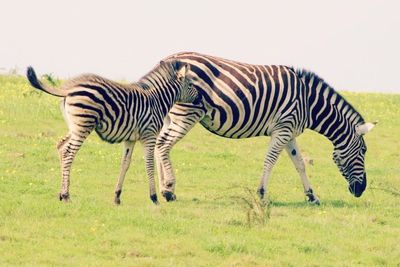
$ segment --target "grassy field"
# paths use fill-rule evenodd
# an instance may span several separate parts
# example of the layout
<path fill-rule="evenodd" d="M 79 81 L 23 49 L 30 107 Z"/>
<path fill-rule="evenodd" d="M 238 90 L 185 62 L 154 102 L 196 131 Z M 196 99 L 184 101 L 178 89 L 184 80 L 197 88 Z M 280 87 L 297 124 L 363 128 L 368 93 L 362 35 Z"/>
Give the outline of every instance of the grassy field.
<path fill-rule="evenodd" d="M 400 99 L 400 95 L 344 93 L 345 97 L 370 121 L 378 120 L 379 124 L 366 138 L 368 149 L 366 161 L 368 188 L 360 199 L 353 198 L 347 189 L 347 184 L 332 161 L 332 144 L 322 136 L 307 130 L 298 140 L 304 154 L 315 163 L 306 167 L 313 187 L 321 201 L 321 206 L 310 206 L 305 201 L 300 180 L 287 155 L 283 153 L 274 169 L 269 188 L 270 206 L 257 217 L 247 217 L 253 211 L 241 198 L 251 201 L 252 193 L 256 191 L 269 138 L 263 137 L 244 140 L 230 140 L 214 136 L 198 126 L 173 150 L 172 157 L 177 175 L 177 201 L 172 203 L 161 202 L 159 206 L 153 205 L 148 197 L 148 184 L 145 176 L 142 148 L 137 145 L 122 195 L 122 206 L 113 205 L 114 188 L 120 168 L 121 146 L 103 143 L 94 133 L 86 142 L 79 153 L 73 166 L 71 182 L 71 203 L 65 204 L 58 201 L 57 196 L 60 188 L 59 163 L 55 145 L 60 138 L 66 134 L 66 127 L 58 107 L 59 99 L 40 93 L 29 87 L 23 77 L 0 76 L 0 266 L 24 265 L 29 266 L 47 265 L 70 266 L 333 266 L 400 266 Z"/>

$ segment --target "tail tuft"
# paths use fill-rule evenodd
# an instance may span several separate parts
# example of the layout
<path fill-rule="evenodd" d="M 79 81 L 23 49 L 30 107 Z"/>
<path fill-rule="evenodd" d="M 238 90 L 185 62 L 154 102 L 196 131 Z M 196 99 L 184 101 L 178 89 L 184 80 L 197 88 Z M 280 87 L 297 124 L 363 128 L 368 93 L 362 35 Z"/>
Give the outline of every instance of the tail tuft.
<path fill-rule="evenodd" d="M 29 66 L 27 69 L 27 77 L 32 86 L 38 89 L 43 90 L 44 90 L 43 86 L 41 84 L 38 80 L 35 72 L 33 68 L 34 67 Z"/>
<path fill-rule="evenodd" d="M 64 97 L 67 95 L 67 91 L 63 90 L 53 87 L 47 85 L 43 83 L 39 80 L 38 79 L 34 70 L 30 65 L 27 69 L 27 78 L 32 86 L 49 94 L 60 97 Z"/>

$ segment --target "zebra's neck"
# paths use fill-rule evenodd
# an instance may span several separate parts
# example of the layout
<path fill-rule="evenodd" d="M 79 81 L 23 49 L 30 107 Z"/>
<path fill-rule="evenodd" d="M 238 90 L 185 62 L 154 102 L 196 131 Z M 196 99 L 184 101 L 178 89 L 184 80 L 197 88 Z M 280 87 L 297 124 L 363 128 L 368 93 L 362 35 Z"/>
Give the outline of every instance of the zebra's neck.
<path fill-rule="evenodd" d="M 154 110 L 156 110 L 157 114 L 163 118 L 167 115 L 169 111 L 177 100 L 178 98 L 179 93 L 175 86 L 171 85 L 166 85 L 166 87 L 160 86 L 162 87 L 155 87 L 150 89 L 149 92 L 149 96 L 151 100 L 153 107 Z"/>
<path fill-rule="evenodd" d="M 156 115 L 164 118 L 172 107 L 179 97 L 179 86 L 175 80 L 171 78 L 171 73 L 167 70 L 159 66 L 156 67 L 156 68 L 142 78 L 140 80 L 137 84 L 139 86 L 145 91 L 151 102 Z"/>
<path fill-rule="evenodd" d="M 296 71 L 299 76 L 307 86 L 308 94 L 309 118 L 307 128 L 315 131 L 325 136 L 333 143 L 335 147 L 347 146 L 354 136 L 355 130 L 355 126 L 360 123 L 364 122 L 362 116 L 338 93 L 322 79 L 313 73 L 304 71 Z"/>

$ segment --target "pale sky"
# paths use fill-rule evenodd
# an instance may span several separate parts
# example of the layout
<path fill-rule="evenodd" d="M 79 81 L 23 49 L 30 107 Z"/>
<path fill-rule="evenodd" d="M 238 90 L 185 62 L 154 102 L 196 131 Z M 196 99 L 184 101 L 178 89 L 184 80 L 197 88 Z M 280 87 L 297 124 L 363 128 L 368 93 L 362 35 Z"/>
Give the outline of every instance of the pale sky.
<path fill-rule="evenodd" d="M 400 92 L 400 1 L 345 0 L 325 1 L 312 0 L 290 1 L 258 1 L 200 0 L 196 1 L 182 0 L 151 0 L 141 1 L 115 0 L 111 1 L 97 0 L 58 0 L 0 0 L 0 73 L 16 66 L 23 73 L 28 65 L 32 65 L 38 73 L 51 73 L 57 77 L 68 78 L 86 72 L 99 74 L 112 79 L 135 81 L 152 69 L 161 59 L 176 52 L 193 51 L 254 64 L 282 64 L 310 69 L 315 72 L 338 90 L 388 92 Z"/>

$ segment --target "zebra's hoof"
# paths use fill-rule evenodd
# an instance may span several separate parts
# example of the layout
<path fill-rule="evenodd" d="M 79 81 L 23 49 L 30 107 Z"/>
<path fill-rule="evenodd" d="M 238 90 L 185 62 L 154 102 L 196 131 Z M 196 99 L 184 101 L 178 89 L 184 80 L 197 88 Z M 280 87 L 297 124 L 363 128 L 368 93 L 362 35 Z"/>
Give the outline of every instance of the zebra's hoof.
<path fill-rule="evenodd" d="M 318 198 L 312 194 L 313 195 L 307 195 L 308 199 L 308 203 L 314 205 L 320 205 L 320 202 Z"/>
<path fill-rule="evenodd" d="M 260 188 L 257 190 L 257 194 L 262 201 L 265 197 L 265 189 L 264 188 Z"/>
<path fill-rule="evenodd" d="M 114 203 L 117 205 L 120 205 L 121 203 L 121 202 L 120 198 L 115 197 L 117 198 L 114 199 Z"/>
<path fill-rule="evenodd" d="M 165 191 L 162 193 L 164 198 L 165 198 L 167 202 L 174 201 L 176 200 L 176 195 L 173 193 L 169 191 Z"/>
<path fill-rule="evenodd" d="M 59 200 L 65 202 L 69 202 L 70 200 L 69 193 L 60 193 L 59 196 Z"/>
<path fill-rule="evenodd" d="M 308 202 L 310 204 L 319 206 L 320 204 L 320 202 L 318 198 L 314 198 L 313 200 L 309 199 Z"/>
<path fill-rule="evenodd" d="M 308 197 L 308 203 L 315 205 L 320 205 L 320 201 L 319 200 L 314 194 L 312 189 L 310 188 L 309 190 L 305 191 L 306 197 Z"/>
<path fill-rule="evenodd" d="M 150 198 L 154 204 L 158 205 L 159 204 L 157 196 L 157 194 L 154 194 L 150 196 Z"/>

